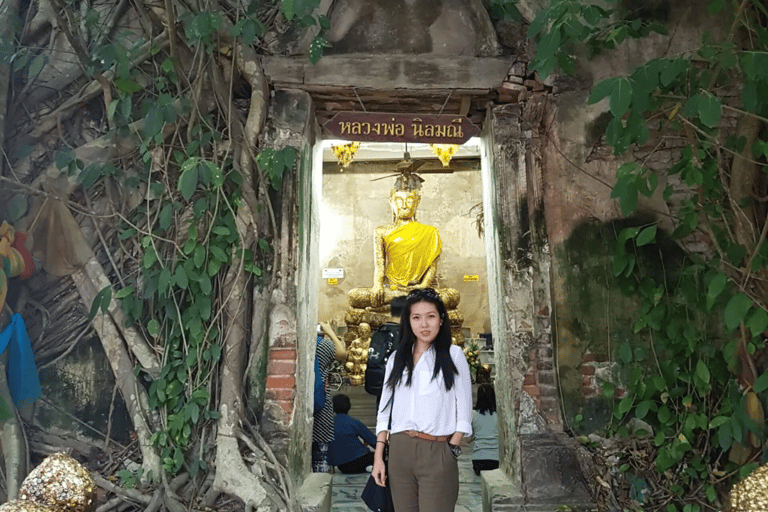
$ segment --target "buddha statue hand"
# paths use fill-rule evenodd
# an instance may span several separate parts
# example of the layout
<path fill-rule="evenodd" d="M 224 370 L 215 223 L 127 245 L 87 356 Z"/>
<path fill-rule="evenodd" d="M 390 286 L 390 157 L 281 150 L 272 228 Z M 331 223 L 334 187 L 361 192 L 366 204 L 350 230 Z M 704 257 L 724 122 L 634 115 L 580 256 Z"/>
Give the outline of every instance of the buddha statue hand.
<path fill-rule="evenodd" d="M 375 283 L 371 290 L 371 307 L 377 307 L 383 305 L 386 301 L 385 295 L 385 291 L 384 287 L 382 283 Z"/>

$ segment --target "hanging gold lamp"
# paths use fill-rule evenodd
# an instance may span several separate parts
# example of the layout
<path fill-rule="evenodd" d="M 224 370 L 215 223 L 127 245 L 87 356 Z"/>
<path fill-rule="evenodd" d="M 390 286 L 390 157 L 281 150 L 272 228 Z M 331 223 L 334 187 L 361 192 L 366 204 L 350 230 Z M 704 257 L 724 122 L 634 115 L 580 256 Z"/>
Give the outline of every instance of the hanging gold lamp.
<path fill-rule="evenodd" d="M 453 155 L 455 154 L 459 147 L 459 145 L 455 144 L 429 144 L 432 150 L 442 163 L 444 167 L 448 167 Z"/>
<path fill-rule="evenodd" d="M 337 160 L 337 161 L 342 168 L 346 168 L 354 159 L 355 153 L 360 146 L 360 142 L 350 142 L 350 143 L 339 145 L 331 145 L 331 149 Z"/>

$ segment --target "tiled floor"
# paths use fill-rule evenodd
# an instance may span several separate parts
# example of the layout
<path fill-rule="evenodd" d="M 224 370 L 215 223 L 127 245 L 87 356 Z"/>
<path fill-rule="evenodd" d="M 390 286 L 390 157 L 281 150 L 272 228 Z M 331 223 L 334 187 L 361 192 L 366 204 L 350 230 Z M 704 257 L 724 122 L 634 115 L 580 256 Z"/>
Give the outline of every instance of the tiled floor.
<path fill-rule="evenodd" d="M 369 474 L 345 475 L 337 471 L 333 476 L 332 511 L 357 512 L 370 512 L 360 499 L 360 495 L 368 478 Z M 482 510 L 481 478 L 474 474 L 470 457 L 471 449 L 471 444 L 462 447 L 463 452 L 459 460 L 459 474 L 460 490 L 455 512 L 476 512 Z"/>

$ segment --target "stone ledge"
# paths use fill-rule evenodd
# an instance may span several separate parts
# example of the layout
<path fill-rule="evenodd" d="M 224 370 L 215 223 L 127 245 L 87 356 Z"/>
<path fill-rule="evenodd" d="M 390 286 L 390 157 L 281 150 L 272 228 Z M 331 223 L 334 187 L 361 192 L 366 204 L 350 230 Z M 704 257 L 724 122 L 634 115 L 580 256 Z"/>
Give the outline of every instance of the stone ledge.
<path fill-rule="evenodd" d="M 332 488 L 332 475 L 329 473 L 310 473 L 305 480 L 298 492 L 298 501 L 301 512 L 330 512 L 331 508 Z"/>
<path fill-rule="evenodd" d="M 489 471 L 483 471 L 481 474 L 482 484 L 482 490 L 483 512 L 516 512 L 523 509 L 523 498 L 519 490 L 513 483 L 511 479 L 500 469 Z"/>

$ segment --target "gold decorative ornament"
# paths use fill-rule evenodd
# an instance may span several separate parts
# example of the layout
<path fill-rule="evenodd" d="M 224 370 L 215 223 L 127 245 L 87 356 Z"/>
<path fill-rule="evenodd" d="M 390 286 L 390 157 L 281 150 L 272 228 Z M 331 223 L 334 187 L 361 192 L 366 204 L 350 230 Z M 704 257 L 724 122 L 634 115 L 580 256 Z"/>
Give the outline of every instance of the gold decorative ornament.
<path fill-rule="evenodd" d="M 94 481 L 86 469 L 73 458 L 63 453 L 56 453 L 43 460 L 24 480 L 19 491 L 19 500 L 32 501 L 47 507 L 58 512 L 93 512 L 96 507 L 96 493 Z"/>
<path fill-rule="evenodd" d="M 768 465 L 764 465 L 756 469 L 741 481 L 733 486 L 730 493 L 730 510 L 733 512 L 762 512 L 768 510 Z"/>
<path fill-rule="evenodd" d="M 442 163 L 444 168 L 448 166 L 453 156 L 460 146 L 456 144 L 429 144 L 432 150 Z"/>
<path fill-rule="evenodd" d="M 331 148 L 339 164 L 342 168 L 346 168 L 353 160 L 356 152 L 360 145 L 360 142 L 350 142 L 350 143 L 339 145 L 332 145 Z"/>
<path fill-rule="evenodd" d="M 349 346 L 347 351 L 348 355 L 345 366 L 351 385 L 362 385 L 364 382 L 365 372 L 367 368 L 368 352 L 371 340 L 371 326 L 367 323 L 363 322 L 359 324 L 358 331 L 359 336 L 352 341 Z"/>

